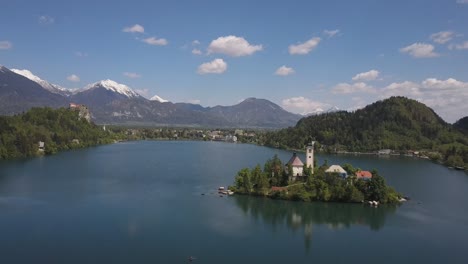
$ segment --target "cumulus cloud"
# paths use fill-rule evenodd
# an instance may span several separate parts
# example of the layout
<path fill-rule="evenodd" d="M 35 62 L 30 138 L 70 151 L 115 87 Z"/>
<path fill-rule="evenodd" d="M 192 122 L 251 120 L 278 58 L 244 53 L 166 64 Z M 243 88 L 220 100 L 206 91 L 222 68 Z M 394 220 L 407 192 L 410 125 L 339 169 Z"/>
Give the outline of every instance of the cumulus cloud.
<path fill-rule="evenodd" d="M 227 69 L 227 64 L 223 59 L 217 58 L 210 62 L 204 63 L 199 66 L 197 71 L 199 75 L 200 74 L 220 74 L 226 71 Z"/>
<path fill-rule="evenodd" d="M 332 93 L 337 94 L 342 94 L 363 93 L 375 93 L 376 91 L 374 87 L 370 86 L 365 83 L 361 82 L 359 82 L 352 84 L 344 83 L 340 83 L 336 85 L 336 86 L 332 88 Z"/>
<path fill-rule="evenodd" d="M 427 58 L 438 57 L 439 55 L 433 50 L 435 49 L 433 45 L 424 43 L 415 43 L 400 49 L 400 52 L 409 54 L 410 55 L 416 58 Z"/>
<path fill-rule="evenodd" d="M 146 98 L 149 98 L 150 97 L 150 93 L 149 89 L 135 89 L 136 92 L 142 96 Z"/>
<path fill-rule="evenodd" d="M 285 76 L 295 73 L 295 70 L 293 68 L 285 66 L 286 65 L 284 65 L 280 67 L 276 70 L 275 75 L 284 76 Z"/>
<path fill-rule="evenodd" d="M 129 78 L 135 79 L 136 78 L 140 78 L 141 76 L 140 74 L 136 73 L 128 72 L 124 72 L 123 75 Z"/>
<path fill-rule="evenodd" d="M 444 44 L 448 42 L 453 38 L 454 34 L 454 32 L 450 31 L 443 31 L 432 34 L 431 33 L 430 39 L 439 44 Z"/>
<path fill-rule="evenodd" d="M 46 25 L 53 24 L 55 21 L 56 20 L 52 17 L 45 15 L 41 15 L 43 16 L 39 16 L 38 20 L 39 24 Z"/>
<path fill-rule="evenodd" d="M 13 46 L 13 44 L 9 41 L 0 41 L 0 50 L 7 50 L 12 48 Z"/>
<path fill-rule="evenodd" d="M 422 82 L 422 87 L 425 89 L 430 89 L 447 90 L 451 90 L 468 89 L 468 83 L 462 82 L 452 78 L 450 78 L 446 80 L 439 80 L 435 78 L 428 78 Z"/>
<path fill-rule="evenodd" d="M 322 32 L 330 38 L 333 37 L 339 33 L 341 31 L 337 29 L 333 30 L 325 30 Z"/>
<path fill-rule="evenodd" d="M 159 46 L 163 46 L 168 44 L 168 42 L 165 38 L 161 38 L 159 39 L 155 37 L 150 37 L 142 40 L 144 42 L 150 45 Z"/>
<path fill-rule="evenodd" d="M 252 45 L 246 40 L 242 37 L 239 37 L 231 35 L 230 36 L 220 37 L 212 41 L 208 47 L 208 54 L 212 54 L 216 53 L 228 55 L 234 57 L 246 56 L 254 54 L 254 53 L 263 49 L 262 45 Z"/>
<path fill-rule="evenodd" d="M 73 74 L 72 74 L 68 76 L 67 75 L 67 80 L 73 82 L 79 82 L 80 80 L 80 79 L 77 75 Z"/>
<path fill-rule="evenodd" d="M 203 54 L 201 53 L 203 52 L 199 49 L 192 49 L 192 54 L 199 55 Z"/>
<path fill-rule="evenodd" d="M 144 27 L 138 24 L 135 24 L 135 25 L 123 28 L 122 32 L 135 33 L 144 33 Z"/>
<path fill-rule="evenodd" d="M 289 53 L 292 55 L 303 55 L 307 54 L 317 47 L 321 40 L 321 38 L 317 37 L 310 39 L 307 41 L 303 43 L 299 43 L 295 45 L 290 45 L 289 48 Z"/>
<path fill-rule="evenodd" d="M 405 82 L 397 83 L 392 83 L 389 85 L 383 88 L 383 92 L 382 94 L 384 97 L 397 96 L 403 95 L 414 98 L 420 96 L 421 94 L 420 89 L 420 85 L 416 83 L 408 81 L 403 81 Z"/>
<path fill-rule="evenodd" d="M 197 99 L 190 99 L 186 101 L 187 103 L 194 104 L 200 104 L 201 102 L 201 100 Z"/>
<path fill-rule="evenodd" d="M 463 50 L 468 49 L 468 41 L 466 41 L 460 44 L 452 44 L 447 47 L 451 50 Z"/>
<path fill-rule="evenodd" d="M 318 113 L 323 112 L 325 108 L 326 109 L 330 108 L 331 106 L 330 104 L 324 103 L 318 101 L 314 101 L 308 98 L 301 96 L 297 97 L 288 98 L 283 100 L 282 99 L 282 104 L 283 108 L 291 112 L 302 114 L 304 115 L 312 113 Z"/>
<path fill-rule="evenodd" d="M 80 57 L 86 57 L 89 55 L 87 54 L 89 53 L 79 51 L 75 52 L 75 56 Z"/>
<path fill-rule="evenodd" d="M 200 41 L 196 40 L 193 40 L 192 43 L 193 46 L 198 45 L 200 45 Z"/>
<path fill-rule="evenodd" d="M 356 75 L 351 79 L 354 81 L 369 81 L 377 79 L 380 73 L 379 71 L 375 70 L 371 70 L 367 72 L 360 73 Z"/>

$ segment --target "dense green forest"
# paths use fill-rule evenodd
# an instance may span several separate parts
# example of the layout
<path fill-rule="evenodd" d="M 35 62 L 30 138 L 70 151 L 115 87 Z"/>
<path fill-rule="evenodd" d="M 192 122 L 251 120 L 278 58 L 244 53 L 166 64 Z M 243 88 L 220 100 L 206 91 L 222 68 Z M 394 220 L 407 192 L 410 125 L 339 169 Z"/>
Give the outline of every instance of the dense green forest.
<path fill-rule="evenodd" d="M 101 144 L 110 143 L 119 138 L 118 134 L 106 131 L 83 118 L 80 118 L 78 112 L 63 108 L 59 109 L 45 108 L 33 108 L 25 113 L 13 116 L 0 116 L 0 159 L 6 159 L 19 158 L 33 156 L 43 154 L 52 154 L 58 151 L 63 150 L 86 147 Z M 44 151 L 39 151 L 39 141 L 44 142 Z"/>
<path fill-rule="evenodd" d="M 305 177 L 305 181 L 291 182 L 288 176 L 293 173 L 285 171 L 285 166 L 277 156 L 275 156 L 266 162 L 262 169 L 259 164 L 254 169 L 245 168 L 239 171 L 235 179 L 234 186 L 229 187 L 233 191 L 242 194 L 265 196 L 278 199 L 307 201 L 340 202 L 352 202 L 356 203 L 364 201 L 378 201 L 381 203 L 398 203 L 401 196 L 392 188 L 386 185 L 385 179 L 379 175 L 377 171 L 372 171 L 372 178 L 369 180 L 361 180 L 356 178 L 355 173 L 359 170 L 348 164 L 342 165 L 350 176 L 344 179 L 336 173 L 325 173 L 328 166 L 326 162 L 321 166 L 316 168 L 313 173 L 310 168 L 304 167 Z M 286 188 L 275 189 L 271 189 L 272 186 L 282 186 Z"/>
<path fill-rule="evenodd" d="M 458 128 L 466 134 L 468 134 L 468 116 L 466 116 L 460 119 L 456 122 L 454 123 L 454 127 Z"/>
<path fill-rule="evenodd" d="M 343 111 L 312 116 L 301 119 L 295 127 L 269 132 L 265 136 L 260 143 L 261 144 L 273 147 L 297 149 L 303 149 L 306 144 L 312 140 L 318 141 L 317 149 L 334 152 L 339 151 L 365 152 L 383 149 L 390 149 L 403 154 L 410 150 L 422 151 L 432 159 L 444 163 L 449 166 L 468 167 L 468 134 L 461 129 L 451 125 L 442 120 L 434 111 L 422 103 L 403 97 L 393 97 L 385 100 L 376 102 L 362 109 L 351 112 Z"/>

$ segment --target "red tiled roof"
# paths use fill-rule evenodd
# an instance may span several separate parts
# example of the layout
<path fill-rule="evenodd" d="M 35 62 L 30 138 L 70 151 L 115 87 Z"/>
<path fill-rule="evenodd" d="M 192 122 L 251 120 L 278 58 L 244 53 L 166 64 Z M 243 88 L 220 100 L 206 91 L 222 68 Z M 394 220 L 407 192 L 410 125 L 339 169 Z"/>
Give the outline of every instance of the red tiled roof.
<path fill-rule="evenodd" d="M 292 166 L 298 166 L 302 167 L 304 165 L 302 161 L 300 159 L 296 154 L 295 152 L 287 164 L 290 164 Z"/>
<path fill-rule="evenodd" d="M 359 171 L 357 172 L 356 173 L 356 177 L 359 179 L 363 178 L 368 179 L 372 178 L 372 173 L 368 171 Z"/>

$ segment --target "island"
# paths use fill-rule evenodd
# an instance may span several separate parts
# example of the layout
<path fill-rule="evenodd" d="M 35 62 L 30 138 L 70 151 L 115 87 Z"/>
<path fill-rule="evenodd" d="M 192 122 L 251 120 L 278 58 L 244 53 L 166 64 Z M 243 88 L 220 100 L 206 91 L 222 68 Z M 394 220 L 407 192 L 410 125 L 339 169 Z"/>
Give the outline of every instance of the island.
<path fill-rule="evenodd" d="M 329 165 L 327 161 L 319 167 L 314 160 L 314 142 L 306 147 L 306 163 L 304 164 L 295 152 L 288 162 L 284 164 L 277 155 L 270 159 L 264 164 L 263 168 L 259 165 L 252 169 L 246 168 L 241 169 L 236 175 L 234 185 L 229 187 L 230 190 L 238 194 L 242 194 L 258 196 L 264 196 L 276 199 L 290 200 L 310 202 L 311 201 L 334 202 L 367 203 L 376 206 L 380 204 L 396 204 L 406 200 L 405 198 L 391 187 L 386 184 L 385 180 L 376 170 L 368 171 L 355 168 L 350 164 L 338 165 Z"/>

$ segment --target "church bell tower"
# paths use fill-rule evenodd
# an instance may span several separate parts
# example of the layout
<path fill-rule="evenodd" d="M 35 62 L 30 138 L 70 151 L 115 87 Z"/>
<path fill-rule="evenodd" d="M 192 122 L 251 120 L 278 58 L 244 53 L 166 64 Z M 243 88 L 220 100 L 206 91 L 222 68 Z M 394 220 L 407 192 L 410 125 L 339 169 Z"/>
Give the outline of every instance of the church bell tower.
<path fill-rule="evenodd" d="M 313 174 L 314 168 L 314 147 L 315 141 L 312 141 L 311 144 L 308 145 L 306 149 L 306 166 L 309 168 L 311 168 Z"/>

